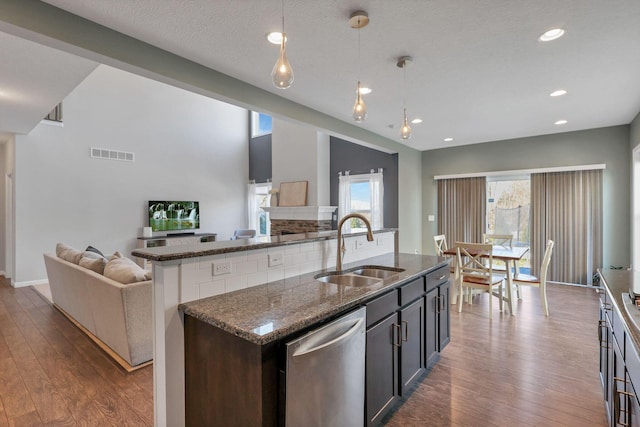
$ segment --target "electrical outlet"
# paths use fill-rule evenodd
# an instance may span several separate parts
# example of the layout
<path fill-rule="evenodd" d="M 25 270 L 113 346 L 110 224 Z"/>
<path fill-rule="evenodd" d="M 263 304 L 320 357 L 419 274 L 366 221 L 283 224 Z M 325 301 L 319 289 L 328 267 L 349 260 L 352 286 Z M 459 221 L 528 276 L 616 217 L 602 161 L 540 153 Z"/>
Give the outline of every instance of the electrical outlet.
<path fill-rule="evenodd" d="M 378 246 L 382 246 L 383 244 L 383 239 L 381 237 L 377 237 L 376 240 L 377 247 Z"/>
<path fill-rule="evenodd" d="M 283 255 L 282 253 L 279 253 L 275 254 L 269 254 L 268 257 L 268 265 L 269 267 L 273 267 L 282 265 L 283 261 Z"/>
<path fill-rule="evenodd" d="M 364 242 L 360 240 L 356 240 L 355 243 L 355 250 L 357 250 L 363 247 L 365 243 Z"/>
<path fill-rule="evenodd" d="M 212 271 L 213 276 L 215 276 L 225 274 L 229 274 L 232 272 L 232 268 L 231 261 L 222 261 L 218 262 L 213 263 L 213 273 Z"/>

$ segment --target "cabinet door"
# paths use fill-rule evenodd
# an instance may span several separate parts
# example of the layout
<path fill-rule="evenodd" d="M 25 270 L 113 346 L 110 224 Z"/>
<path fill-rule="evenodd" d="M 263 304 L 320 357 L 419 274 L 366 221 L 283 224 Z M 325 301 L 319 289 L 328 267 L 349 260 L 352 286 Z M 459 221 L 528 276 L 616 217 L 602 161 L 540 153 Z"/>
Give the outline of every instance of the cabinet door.
<path fill-rule="evenodd" d="M 398 351 L 400 342 L 398 315 L 396 312 L 367 330 L 366 339 L 366 407 L 367 425 L 377 424 L 392 407 L 398 397 Z"/>
<path fill-rule="evenodd" d="M 438 289 L 434 288 L 425 295 L 425 315 L 426 319 L 425 326 L 425 364 L 428 369 L 436 363 L 438 358 L 439 344 L 438 330 L 439 326 L 438 320 L 440 305 L 440 301 Z"/>
<path fill-rule="evenodd" d="M 420 298 L 404 308 L 400 310 L 401 339 L 400 356 L 400 371 L 401 387 L 400 394 L 404 395 L 424 369 L 424 330 L 425 320 L 424 299 Z"/>
<path fill-rule="evenodd" d="M 626 420 L 628 416 L 627 411 L 626 376 L 624 358 L 618 344 L 611 334 L 609 334 L 610 341 L 609 344 L 610 349 L 609 358 L 610 356 L 609 367 L 610 371 L 609 386 L 612 392 L 609 396 L 610 416 L 610 425 L 619 425 L 617 424 L 628 425 Z"/>
<path fill-rule="evenodd" d="M 638 401 L 638 397 L 632 383 L 631 384 L 630 379 L 627 375 L 627 381 L 629 381 L 627 385 L 628 395 L 628 399 L 627 401 L 629 409 L 629 416 L 628 425 L 635 427 L 640 427 L 640 402 Z"/>
<path fill-rule="evenodd" d="M 603 388 L 603 396 L 609 417 L 610 419 L 609 396 L 610 392 L 609 387 L 609 368 L 608 370 L 609 362 L 608 358 L 609 348 L 609 336 L 611 335 L 606 313 L 605 306 L 603 305 L 604 301 L 602 301 L 600 307 L 600 313 L 598 325 L 598 334 L 600 354 L 599 357 L 599 367 L 601 383 Z"/>
<path fill-rule="evenodd" d="M 438 351 L 442 351 L 450 341 L 450 295 L 451 283 L 447 282 L 438 287 L 439 293 L 438 334 Z"/>

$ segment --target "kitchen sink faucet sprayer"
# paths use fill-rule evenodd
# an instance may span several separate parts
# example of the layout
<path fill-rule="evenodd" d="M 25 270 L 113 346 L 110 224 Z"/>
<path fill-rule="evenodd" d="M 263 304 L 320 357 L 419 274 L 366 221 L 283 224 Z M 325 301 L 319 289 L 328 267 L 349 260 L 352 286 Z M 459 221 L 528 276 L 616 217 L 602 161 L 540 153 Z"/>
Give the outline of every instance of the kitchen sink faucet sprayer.
<path fill-rule="evenodd" d="M 374 241 L 372 232 L 371 225 L 369 221 L 366 217 L 361 214 L 355 213 L 346 214 L 339 222 L 337 229 L 337 252 L 336 271 L 342 271 L 342 257 L 346 250 L 344 245 L 344 241 L 342 235 L 342 227 L 345 221 L 350 218 L 357 218 L 363 221 L 367 228 L 367 240 L 370 242 Z"/>

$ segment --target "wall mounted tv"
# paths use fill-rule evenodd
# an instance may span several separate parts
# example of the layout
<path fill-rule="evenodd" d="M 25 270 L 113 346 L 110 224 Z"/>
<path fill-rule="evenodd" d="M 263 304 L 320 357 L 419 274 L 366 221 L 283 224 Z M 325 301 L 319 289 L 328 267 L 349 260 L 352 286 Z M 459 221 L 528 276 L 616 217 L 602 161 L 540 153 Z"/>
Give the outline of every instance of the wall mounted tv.
<path fill-rule="evenodd" d="M 199 201 L 148 201 L 149 225 L 154 232 L 159 231 L 175 231 L 194 230 L 199 229 L 200 225 L 199 220 Z"/>

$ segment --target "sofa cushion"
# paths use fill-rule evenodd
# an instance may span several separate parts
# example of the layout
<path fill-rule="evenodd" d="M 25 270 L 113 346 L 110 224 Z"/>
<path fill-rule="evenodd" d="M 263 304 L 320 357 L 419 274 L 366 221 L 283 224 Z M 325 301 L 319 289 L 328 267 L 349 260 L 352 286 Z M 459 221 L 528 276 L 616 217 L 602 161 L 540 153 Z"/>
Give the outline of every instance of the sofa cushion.
<path fill-rule="evenodd" d="M 79 262 L 79 265 L 84 268 L 91 270 L 99 274 L 103 274 L 105 267 L 107 263 L 107 259 L 96 254 L 92 252 L 85 251 L 85 255 L 82 256 Z M 87 253 L 90 253 L 94 255 L 86 256 Z"/>
<path fill-rule="evenodd" d="M 92 252 L 101 256 L 101 257 L 105 257 L 105 256 L 101 251 L 94 247 L 90 245 L 85 249 L 85 252 Z"/>
<path fill-rule="evenodd" d="M 126 257 L 123 257 L 120 252 L 116 251 L 110 258 L 104 269 L 104 276 L 121 283 L 128 284 L 148 280 L 150 279 L 148 272 L 139 266 L 132 260 Z"/>
<path fill-rule="evenodd" d="M 67 245 L 60 243 L 56 244 L 56 255 L 60 258 L 75 264 L 79 264 L 80 259 L 82 258 L 83 252 L 76 249 Z"/>

